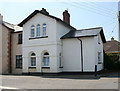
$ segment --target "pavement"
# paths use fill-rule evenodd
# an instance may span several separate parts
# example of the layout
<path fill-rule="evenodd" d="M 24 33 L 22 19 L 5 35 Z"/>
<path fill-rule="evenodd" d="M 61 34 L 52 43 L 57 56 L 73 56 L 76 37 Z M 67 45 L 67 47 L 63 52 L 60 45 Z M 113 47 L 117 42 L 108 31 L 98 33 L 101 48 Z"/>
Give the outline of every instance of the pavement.
<path fill-rule="evenodd" d="M 96 76 L 98 77 L 96 77 L 93 75 L 66 75 L 50 76 L 32 76 L 16 75 L 4 75 L 0 76 L 0 79 L 2 79 L 2 86 L 1 84 L 0 88 L 4 90 L 1 91 L 17 91 L 15 90 L 22 91 L 28 91 L 27 89 L 29 89 L 29 91 L 37 91 L 36 89 L 106 89 L 106 90 L 107 91 L 107 89 L 119 89 L 118 88 L 120 84 L 120 82 L 119 78 L 118 73 L 107 73 L 105 74 L 100 74 Z"/>

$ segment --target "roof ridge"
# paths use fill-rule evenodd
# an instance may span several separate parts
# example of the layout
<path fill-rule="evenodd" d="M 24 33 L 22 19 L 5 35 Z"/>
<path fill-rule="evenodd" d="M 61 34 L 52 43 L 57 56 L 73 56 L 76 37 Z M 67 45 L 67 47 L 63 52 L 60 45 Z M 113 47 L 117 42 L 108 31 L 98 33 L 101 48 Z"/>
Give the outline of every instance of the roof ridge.
<path fill-rule="evenodd" d="M 94 27 L 96 28 L 93 28 L 81 29 L 78 30 L 88 30 L 97 29 L 101 29 L 99 28 L 103 29 L 103 27 Z"/>
<path fill-rule="evenodd" d="M 38 13 L 40 13 L 49 17 L 56 19 L 56 20 L 61 22 L 62 23 L 66 26 L 71 28 L 72 30 L 76 30 L 76 28 L 75 28 L 69 24 L 68 24 L 61 19 L 55 16 L 41 12 L 40 10 L 36 10 L 33 12 L 28 16 L 21 22 L 17 25 L 22 27 L 23 25 L 24 24 L 35 15 Z"/>
<path fill-rule="evenodd" d="M 106 42 L 113 42 L 114 41 L 120 43 L 119 41 L 115 40 L 110 40 Z"/>
<path fill-rule="evenodd" d="M 118 44 L 115 44 L 113 45 L 109 48 L 105 51 L 108 51 L 113 47 L 117 45 Z"/>
<path fill-rule="evenodd" d="M 5 23 L 15 26 L 15 25 L 5 21 L 2 22 Z"/>

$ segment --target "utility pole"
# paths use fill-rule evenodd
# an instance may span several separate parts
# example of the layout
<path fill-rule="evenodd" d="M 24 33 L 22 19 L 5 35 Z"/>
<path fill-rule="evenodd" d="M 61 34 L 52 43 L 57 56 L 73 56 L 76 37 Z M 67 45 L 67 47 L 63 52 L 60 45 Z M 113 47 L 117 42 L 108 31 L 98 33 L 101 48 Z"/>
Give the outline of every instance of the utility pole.
<path fill-rule="evenodd" d="M 120 42 L 120 0 L 118 3 L 118 21 L 119 29 L 118 27 L 119 31 L 118 33 L 119 33 L 118 35 L 119 37 L 118 36 L 119 40 L 118 38 L 119 42 Z"/>

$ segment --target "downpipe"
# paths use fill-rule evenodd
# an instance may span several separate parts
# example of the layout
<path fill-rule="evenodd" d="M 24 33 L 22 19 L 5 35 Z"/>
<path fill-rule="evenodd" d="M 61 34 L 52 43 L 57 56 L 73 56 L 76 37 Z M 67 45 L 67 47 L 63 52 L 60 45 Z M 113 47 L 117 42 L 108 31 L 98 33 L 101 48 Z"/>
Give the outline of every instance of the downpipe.
<path fill-rule="evenodd" d="M 82 40 L 80 38 L 76 38 L 80 41 L 80 45 L 81 49 L 80 47 L 81 51 L 81 70 L 83 73 L 83 51 L 82 44 Z"/>

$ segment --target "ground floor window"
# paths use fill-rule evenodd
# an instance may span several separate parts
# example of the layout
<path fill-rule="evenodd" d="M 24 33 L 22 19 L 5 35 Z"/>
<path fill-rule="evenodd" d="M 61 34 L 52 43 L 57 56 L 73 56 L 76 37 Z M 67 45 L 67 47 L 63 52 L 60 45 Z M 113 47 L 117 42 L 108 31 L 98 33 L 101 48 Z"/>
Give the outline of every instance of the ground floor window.
<path fill-rule="evenodd" d="M 32 67 L 36 67 L 36 57 L 35 53 L 32 53 L 31 56 L 31 62 L 30 66 Z"/>
<path fill-rule="evenodd" d="M 47 53 L 44 53 L 43 58 L 43 66 L 45 67 L 49 67 L 49 60 L 50 62 L 49 57 L 49 53 L 45 52 Z"/>
<path fill-rule="evenodd" d="M 22 55 L 16 55 L 16 68 L 22 68 Z"/>
<path fill-rule="evenodd" d="M 62 67 L 62 63 L 61 59 L 62 57 L 60 52 L 59 57 L 60 64 L 59 62 L 59 67 Z"/>

